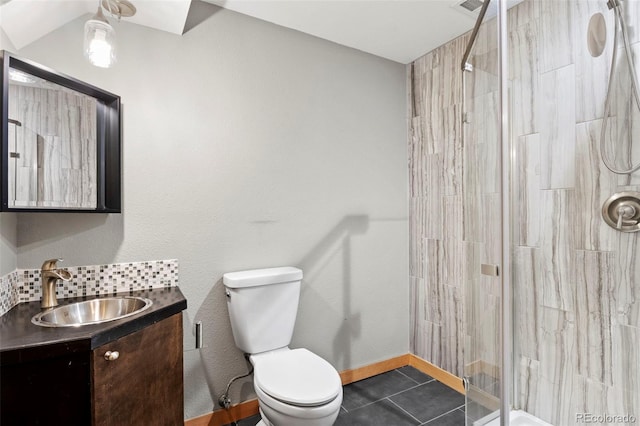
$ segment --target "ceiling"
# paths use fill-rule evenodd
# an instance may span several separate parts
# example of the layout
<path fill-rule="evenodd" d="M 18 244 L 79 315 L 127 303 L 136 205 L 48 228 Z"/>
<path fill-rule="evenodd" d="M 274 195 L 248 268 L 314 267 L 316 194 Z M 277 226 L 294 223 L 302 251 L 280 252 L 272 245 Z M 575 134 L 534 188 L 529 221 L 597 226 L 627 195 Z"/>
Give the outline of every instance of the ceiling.
<path fill-rule="evenodd" d="M 401 63 L 408 63 L 439 46 L 471 29 L 475 22 L 475 16 L 468 15 L 453 7 L 462 0 L 283 0 L 205 0 L 219 6 L 274 23 Z"/>
<path fill-rule="evenodd" d="M 475 15 L 468 13 L 456 5 L 462 0 L 205 0 L 215 5 L 309 34 L 401 63 L 408 63 L 472 28 L 475 21 Z M 52 31 L 85 14 L 94 13 L 97 7 L 97 0 L 0 0 L 0 26 L 16 49 L 20 49 Z M 135 16 L 123 20 L 176 34 L 183 33 L 192 0 L 132 0 L 137 9 Z"/>

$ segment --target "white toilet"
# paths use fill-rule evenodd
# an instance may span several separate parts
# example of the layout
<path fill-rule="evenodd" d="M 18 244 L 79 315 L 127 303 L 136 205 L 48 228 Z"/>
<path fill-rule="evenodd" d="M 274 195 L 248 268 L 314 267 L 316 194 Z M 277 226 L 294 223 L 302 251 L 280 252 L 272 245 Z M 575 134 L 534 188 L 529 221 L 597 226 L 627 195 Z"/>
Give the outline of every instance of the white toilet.
<path fill-rule="evenodd" d="M 254 367 L 254 386 L 258 399 L 262 419 L 257 426 L 332 426 L 339 413 L 343 397 L 341 380 L 335 368 L 325 360 L 305 348 L 289 349 L 297 312 L 302 274 L 302 270 L 292 267 L 273 268 L 227 273 L 223 277 L 234 339 L 237 347 L 250 355 L 250 360 Z"/>

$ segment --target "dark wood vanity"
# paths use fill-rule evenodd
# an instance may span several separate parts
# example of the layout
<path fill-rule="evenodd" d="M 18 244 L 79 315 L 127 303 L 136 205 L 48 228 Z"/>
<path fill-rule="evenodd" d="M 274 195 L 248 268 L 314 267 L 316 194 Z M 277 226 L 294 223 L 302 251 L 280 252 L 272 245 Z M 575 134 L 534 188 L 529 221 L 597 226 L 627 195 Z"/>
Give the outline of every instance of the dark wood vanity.
<path fill-rule="evenodd" d="M 186 307 L 186 302 L 178 287 L 130 292 L 132 295 L 150 298 L 154 303 L 150 309 L 135 316 L 105 323 L 74 328 L 56 328 L 40 327 L 31 323 L 31 317 L 39 311 L 39 302 L 22 303 L 0 318 L 0 425 L 174 425 L 183 424 L 183 377 L 182 312 Z"/>

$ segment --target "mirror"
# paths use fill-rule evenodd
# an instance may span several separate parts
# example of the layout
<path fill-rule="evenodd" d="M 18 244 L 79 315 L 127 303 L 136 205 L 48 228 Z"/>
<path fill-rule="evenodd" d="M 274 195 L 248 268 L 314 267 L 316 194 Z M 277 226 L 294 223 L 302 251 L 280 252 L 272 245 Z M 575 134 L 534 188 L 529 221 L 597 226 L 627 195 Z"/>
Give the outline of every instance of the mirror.
<path fill-rule="evenodd" d="M 46 212 L 73 211 L 119 213 L 121 208 L 120 150 L 121 145 L 120 116 L 120 100 L 118 96 L 4 51 L 2 55 L 2 153 L 0 170 L 2 178 L 2 203 L 0 211 L 35 211 Z"/>

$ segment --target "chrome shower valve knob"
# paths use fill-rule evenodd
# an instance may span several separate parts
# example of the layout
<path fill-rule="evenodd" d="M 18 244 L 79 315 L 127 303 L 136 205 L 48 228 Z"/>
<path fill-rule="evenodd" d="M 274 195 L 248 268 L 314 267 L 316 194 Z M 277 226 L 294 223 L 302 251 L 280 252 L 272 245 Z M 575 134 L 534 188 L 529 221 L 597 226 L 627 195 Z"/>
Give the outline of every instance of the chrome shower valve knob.
<path fill-rule="evenodd" d="M 613 195 L 604 202 L 602 209 L 602 216 L 606 223 L 613 228 L 622 232 L 635 232 L 640 231 L 640 193 L 630 191 L 617 193 Z"/>

